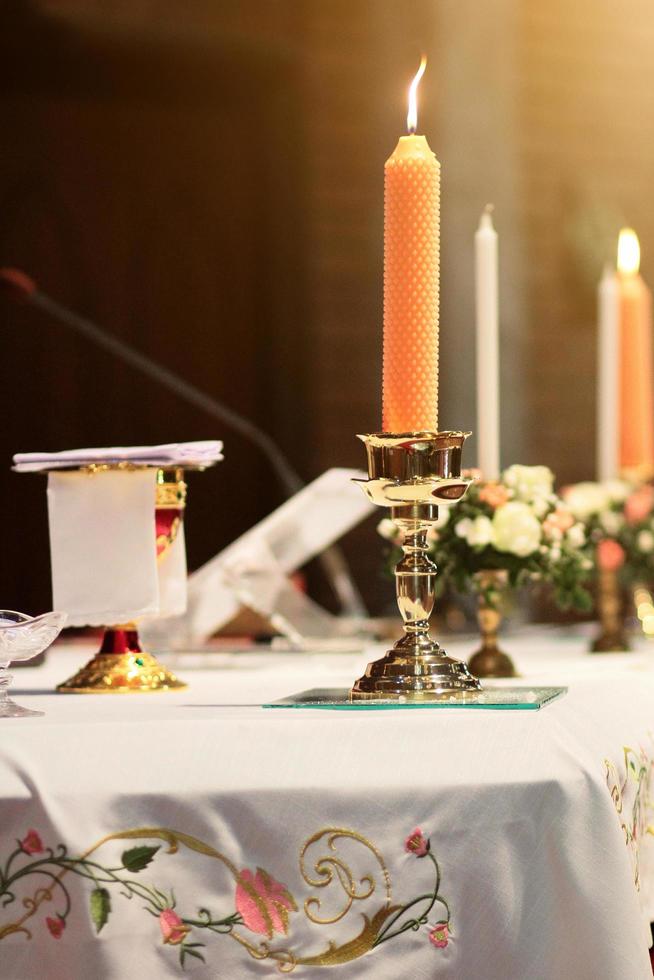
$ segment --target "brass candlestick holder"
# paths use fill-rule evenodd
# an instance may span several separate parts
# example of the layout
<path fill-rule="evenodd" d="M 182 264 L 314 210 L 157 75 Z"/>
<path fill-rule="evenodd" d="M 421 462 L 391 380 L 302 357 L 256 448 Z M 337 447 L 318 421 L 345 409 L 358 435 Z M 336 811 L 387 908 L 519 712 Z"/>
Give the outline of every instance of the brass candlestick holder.
<path fill-rule="evenodd" d="M 187 686 L 151 654 L 141 649 L 136 623 L 106 626 L 100 650 L 71 678 L 56 687 L 60 693 L 143 693 L 182 689 Z M 156 545 L 157 559 L 161 560 L 173 543 L 182 524 L 186 502 L 186 486 L 183 469 L 179 467 L 157 469 L 155 512 Z M 114 468 L 129 468 L 122 464 L 110 465 Z M 98 469 L 107 469 L 111 466 L 104 464 Z"/>
<path fill-rule="evenodd" d="M 592 644 L 591 651 L 596 653 L 629 651 L 630 647 L 625 630 L 624 617 L 624 607 L 625 603 L 617 572 L 612 569 L 600 569 L 598 573 L 597 592 L 597 607 L 600 629 L 600 633 Z"/>
<path fill-rule="evenodd" d="M 481 645 L 467 663 L 474 676 L 481 678 L 512 678 L 518 675 L 510 656 L 500 649 L 498 642 L 498 633 L 502 618 L 502 613 L 497 607 L 507 583 L 507 573 L 503 570 L 486 570 L 476 574 L 479 590 L 477 616 L 481 637 Z M 493 602 L 489 601 L 489 591 L 494 593 Z"/>
<path fill-rule="evenodd" d="M 464 495 L 470 482 L 461 477 L 462 446 L 469 433 L 447 431 L 396 434 L 382 433 L 359 436 L 367 447 L 369 477 L 368 481 L 357 481 L 373 504 L 391 508 L 391 517 L 403 532 L 403 556 L 395 568 L 397 601 L 404 623 L 405 634 L 381 659 L 369 664 L 364 675 L 356 681 L 350 693 L 351 700 L 391 700 L 430 701 L 454 697 L 459 693 L 480 689 L 479 681 L 473 677 L 464 663 L 449 657 L 429 635 L 429 619 L 434 606 L 436 566 L 428 556 L 427 531 L 438 515 L 438 505 L 456 501 Z"/>

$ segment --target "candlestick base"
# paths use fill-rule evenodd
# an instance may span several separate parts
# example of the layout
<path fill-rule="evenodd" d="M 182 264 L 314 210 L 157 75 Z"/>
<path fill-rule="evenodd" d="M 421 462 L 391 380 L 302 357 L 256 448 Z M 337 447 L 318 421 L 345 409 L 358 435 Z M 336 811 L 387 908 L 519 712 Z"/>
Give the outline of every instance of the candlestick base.
<path fill-rule="evenodd" d="M 460 693 L 481 689 L 479 681 L 473 677 L 464 663 L 448 656 L 435 640 L 421 643 L 410 643 L 411 637 L 404 637 L 379 660 L 369 663 L 363 676 L 356 681 L 350 692 L 351 700 L 384 700 L 393 699 L 409 701 L 432 701 L 455 696 Z"/>
<path fill-rule="evenodd" d="M 429 619 L 434 606 L 436 567 L 429 557 L 428 530 L 437 517 L 439 504 L 456 501 L 464 495 L 470 482 L 460 477 L 462 445 L 469 433 L 447 431 L 440 433 L 426 432 L 395 434 L 383 433 L 360 436 L 367 448 L 369 481 L 356 481 L 374 504 L 391 507 L 391 516 L 403 534 L 403 556 L 395 568 L 397 601 L 404 623 L 405 635 L 379 660 L 369 664 L 364 675 L 355 682 L 350 693 L 351 700 L 395 700 L 423 701 L 449 699 L 481 687 L 464 663 L 449 657 L 429 635 Z"/>

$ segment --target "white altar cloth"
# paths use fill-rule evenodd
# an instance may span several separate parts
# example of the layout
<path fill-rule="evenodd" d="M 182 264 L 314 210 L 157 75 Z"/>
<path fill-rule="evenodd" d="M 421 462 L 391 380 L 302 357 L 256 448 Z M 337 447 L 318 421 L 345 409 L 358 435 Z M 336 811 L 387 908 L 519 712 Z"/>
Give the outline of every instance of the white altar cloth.
<path fill-rule="evenodd" d="M 97 696 L 54 695 L 51 688 L 83 660 L 89 650 L 59 644 L 44 667 L 15 671 L 16 701 L 46 711 L 44 718 L 0 721 L 0 870 L 5 880 L 27 868 L 8 888 L 15 900 L 0 909 L 0 974 L 4 980 L 78 978 L 163 980 L 184 975 L 201 980 L 276 976 L 279 968 L 297 977 L 328 976 L 385 980 L 444 977 L 459 980 L 640 980 L 650 976 L 648 922 L 654 918 L 654 839 L 648 835 L 650 779 L 654 757 L 654 647 L 629 655 L 584 656 L 584 640 L 541 631 L 505 643 L 528 683 L 569 684 L 569 694 L 540 711 L 388 710 L 372 711 L 264 710 L 258 704 L 311 687 L 349 685 L 372 654 L 210 654 L 214 669 L 191 669 L 164 657 L 189 683 L 189 690 L 168 694 Z M 431 843 L 426 854 L 420 837 L 405 851 L 405 840 L 417 827 Z M 447 643 L 454 655 L 469 655 L 473 643 Z"/>

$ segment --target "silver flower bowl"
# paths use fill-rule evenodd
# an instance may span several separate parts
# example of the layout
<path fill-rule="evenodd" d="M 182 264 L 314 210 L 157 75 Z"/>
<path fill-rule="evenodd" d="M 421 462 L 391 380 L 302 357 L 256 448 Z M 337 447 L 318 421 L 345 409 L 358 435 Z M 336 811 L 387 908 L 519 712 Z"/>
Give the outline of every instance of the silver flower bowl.
<path fill-rule="evenodd" d="M 40 653 L 52 644 L 64 626 L 67 618 L 66 613 L 50 612 L 34 618 L 13 610 L 0 610 L 0 719 L 7 718 L 43 715 L 43 712 L 29 709 L 17 705 L 7 694 L 13 676 L 6 671 L 11 662 L 26 661 Z"/>

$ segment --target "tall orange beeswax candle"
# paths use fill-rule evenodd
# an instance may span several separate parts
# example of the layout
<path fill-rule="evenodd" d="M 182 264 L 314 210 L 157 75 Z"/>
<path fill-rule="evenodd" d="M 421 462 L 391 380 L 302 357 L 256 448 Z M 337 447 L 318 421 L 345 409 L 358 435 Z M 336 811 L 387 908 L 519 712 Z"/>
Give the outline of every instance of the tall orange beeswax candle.
<path fill-rule="evenodd" d="M 652 331 L 651 292 L 639 274 L 640 249 L 637 237 L 631 229 L 623 229 L 620 234 L 618 251 L 620 314 L 620 465 L 622 470 L 633 471 L 643 478 L 651 478 L 654 474 L 654 366 L 652 346 Z"/>
<path fill-rule="evenodd" d="M 440 232 L 440 165 L 424 136 L 415 134 L 417 122 L 416 91 L 426 63 L 424 58 L 410 89 L 408 124 L 409 135 L 400 138 L 397 146 L 385 165 L 383 385 L 383 432 L 438 431 L 439 278 Z"/>

